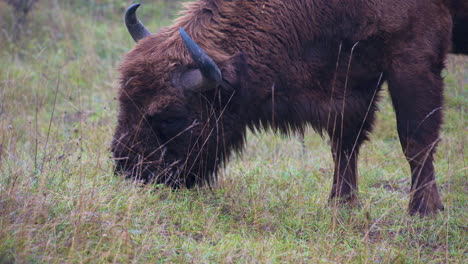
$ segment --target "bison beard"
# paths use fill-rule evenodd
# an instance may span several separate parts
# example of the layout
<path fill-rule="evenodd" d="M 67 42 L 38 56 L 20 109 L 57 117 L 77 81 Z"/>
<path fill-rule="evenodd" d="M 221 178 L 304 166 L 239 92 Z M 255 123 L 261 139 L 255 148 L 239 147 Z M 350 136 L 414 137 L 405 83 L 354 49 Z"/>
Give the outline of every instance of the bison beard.
<path fill-rule="evenodd" d="M 397 127 L 402 147 L 412 170 L 410 213 L 431 214 L 443 208 L 435 180 L 433 159 L 442 117 L 442 68 L 453 37 L 453 52 L 466 53 L 466 28 L 458 21 L 465 21 L 468 8 L 457 1 L 394 0 L 372 1 L 355 0 L 330 2 L 323 0 L 295 1 L 242 1 L 200 0 L 188 5 L 184 15 L 173 25 L 152 36 L 136 17 L 135 13 L 140 4 L 131 5 L 126 14 L 127 28 L 137 44 L 124 60 L 121 66 L 120 110 L 117 127 L 112 145 L 117 170 L 128 177 L 148 183 L 166 184 L 175 188 L 209 184 L 216 180 L 217 169 L 226 161 L 233 150 L 241 151 L 247 130 L 272 129 L 283 133 L 300 132 L 308 125 L 330 136 L 335 169 L 330 200 L 351 204 L 357 201 L 357 164 L 359 149 L 371 131 L 381 86 L 387 80 L 397 118 Z"/>

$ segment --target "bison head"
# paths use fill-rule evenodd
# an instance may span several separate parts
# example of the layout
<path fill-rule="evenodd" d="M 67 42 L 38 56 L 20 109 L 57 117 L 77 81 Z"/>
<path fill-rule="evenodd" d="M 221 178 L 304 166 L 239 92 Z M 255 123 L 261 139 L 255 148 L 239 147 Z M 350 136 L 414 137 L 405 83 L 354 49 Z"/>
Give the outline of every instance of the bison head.
<path fill-rule="evenodd" d="M 231 149 L 239 149 L 245 136 L 245 123 L 243 123 L 242 110 L 246 100 L 241 94 L 247 78 L 247 67 L 246 56 L 241 53 L 223 57 L 219 50 L 210 52 L 217 55 L 217 64 L 181 27 L 169 27 L 152 36 L 136 17 L 135 12 L 140 4 L 135 4 L 128 8 L 125 19 L 128 30 L 137 43 L 136 47 L 126 56 L 120 68 L 121 77 L 119 98 L 120 108 L 118 123 L 112 145 L 112 150 L 116 165 L 116 171 L 124 174 L 128 177 L 142 181 L 169 185 L 175 188 L 182 187 L 192 187 L 198 184 L 209 183 L 215 179 L 217 169 L 229 155 Z"/>

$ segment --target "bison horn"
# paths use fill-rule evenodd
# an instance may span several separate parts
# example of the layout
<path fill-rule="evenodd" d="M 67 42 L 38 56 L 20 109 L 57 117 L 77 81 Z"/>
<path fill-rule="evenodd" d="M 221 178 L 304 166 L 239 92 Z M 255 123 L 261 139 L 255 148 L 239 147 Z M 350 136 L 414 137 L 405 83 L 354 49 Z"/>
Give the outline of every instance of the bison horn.
<path fill-rule="evenodd" d="M 134 40 L 137 42 L 142 39 L 152 34 L 148 31 L 148 30 L 138 19 L 136 15 L 136 11 L 139 7 L 141 3 L 137 3 L 132 5 L 127 9 L 125 16 L 125 23 L 129 32 Z"/>
<path fill-rule="evenodd" d="M 203 76 L 204 77 L 217 85 L 221 84 L 222 80 L 222 76 L 221 72 L 219 68 L 216 64 L 211 57 L 209 57 L 203 49 L 195 43 L 195 41 L 187 34 L 183 28 L 179 28 L 180 35 L 190 54 L 193 60 L 195 61 Z"/>

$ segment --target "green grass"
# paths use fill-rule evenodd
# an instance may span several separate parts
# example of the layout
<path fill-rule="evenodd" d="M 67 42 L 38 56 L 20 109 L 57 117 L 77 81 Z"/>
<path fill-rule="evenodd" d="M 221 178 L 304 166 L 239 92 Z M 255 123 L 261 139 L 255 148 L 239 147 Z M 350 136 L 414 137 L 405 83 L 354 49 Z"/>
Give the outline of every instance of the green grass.
<path fill-rule="evenodd" d="M 244 154 L 234 158 L 222 173 L 220 183 L 212 189 L 182 190 L 175 192 L 163 187 L 139 186 L 113 175 L 109 147 L 116 120 L 117 66 L 124 53 L 134 45 L 124 26 L 121 18 L 128 1 L 87 1 L 77 5 L 67 1 L 44 1 L 34 9 L 22 38 L 16 42 L 11 41 L 11 10 L 0 1 L 0 173 L 0 263 L 160 263 L 164 262 L 227 263 L 466 263 L 468 259 L 468 191 L 466 147 L 468 132 L 466 109 L 468 102 L 468 59 L 460 57 L 450 57 L 446 74 L 446 97 L 445 120 L 436 161 L 437 177 L 446 210 L 433 218 L 409 217 L 406 212 L 409 188 L 409 169 L 401 151 L 396 132 L 394 114 L 387 95 L 382 100 L 376 130 L 362 151 L 359 164 L 361 209 L 331 209 L 327 204 L 333 166 L 327 142 L 311 131 L 306 133 L 304 154 L 298 137 L 289 138 L 268 133 L 250 136 Z M 142 20 L 154 31 L 172 22 L 177 5 L 170 1 L 154 1 L 140 10 Z"/>

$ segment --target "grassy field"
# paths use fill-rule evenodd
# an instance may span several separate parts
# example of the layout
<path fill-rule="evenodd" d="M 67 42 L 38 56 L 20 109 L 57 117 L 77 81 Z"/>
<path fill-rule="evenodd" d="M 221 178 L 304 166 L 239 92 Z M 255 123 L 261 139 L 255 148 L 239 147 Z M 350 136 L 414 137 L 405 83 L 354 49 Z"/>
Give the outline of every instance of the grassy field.
<path fill-rule="evenodd" d="M 123 54 L 134 45 L 123 24 L 122 15 L 129 1 L 65 1 L 43 0 L 32 11 L 19 39 L 14 39 L 12 10 L 0 0 L 0 263 L 161 263 L 165 262 L 224 263 L 468 263 L 468 201 L 467 152 L 468 127 L 466 111 L 468 104 L 468 58 L 450 56 L 446 73 L 446 89 L 445 122 L 436 159 L 437 177 L 446 210 L 433 218 L 409 217 L 406 212 L 410 182 L 408 165 L 403 156 L 397 136 L 394 115 L 387 94 L 383 98 L 375 132 L 362 151 L 359 165 L 361 208 L 351 210 L 330 208 L 326 205 L 332 178 L 332 161 L 327 141 L 310 131 L 305 136 L 305 150 L 298 138 L 269 134 L 250 134 L 244 153 L 235 157 L 223 172 L 219 184 L 212 189 L 182 190 L 175 192 L 163 187 L 141 186 L 113 175 L 109 147 L 116 120 L 117 66 Z M 170 23 L 180 6 L 172 1 L 147 1 L 138 14 L 152 31 Z"/>

